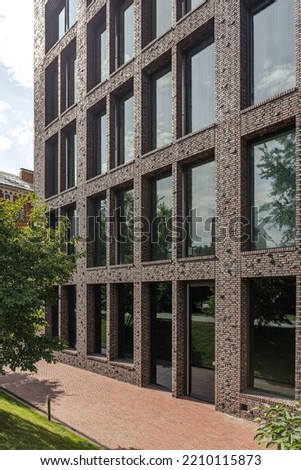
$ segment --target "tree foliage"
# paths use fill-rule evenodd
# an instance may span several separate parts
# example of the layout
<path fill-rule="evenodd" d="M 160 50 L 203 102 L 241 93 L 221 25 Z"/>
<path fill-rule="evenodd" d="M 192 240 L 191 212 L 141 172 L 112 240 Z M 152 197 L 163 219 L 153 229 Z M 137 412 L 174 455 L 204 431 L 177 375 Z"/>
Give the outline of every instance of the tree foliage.
<path fill-rule="evenodd" d="M 279 450 L 301 450 L 301 403 L 297 403 L 293 409 L 289 409 L 284 405 L 271 406 L 266 404 L 262 406 L 265 411 L 264 417 L 254 419 L 259 425 L 254 440 L 267 448 L 275 447 Z"/>
<path fill-rule="evenodd" d="M 36 196 L 31 195 L 21 197 L 13 203 L 0 199 L 0 369 L 0 374 L 4 372 L 4 368 L 9 367 L 12 371 L 16 369 L 36 371 L 35 363 L 42 358 L 49 362 L 54 361 L 54 351 L 63 349 L 65 345 L 63 340 L 43 333 L 46 326 L 44 307 L 46 303 L 55 303 L 53 286 L 69 282 L 75 267 L 76 255 L 67 256 L 66 251 L 66 232 L 68 228 L 68 222 L 62 223 L 56 228 L 49 228 L 46 207 L 38 203 Z M 31 208 L 26 225 L 21 227 L 17 222 L 20 214 L 26 204 L 30 204 Z"/>

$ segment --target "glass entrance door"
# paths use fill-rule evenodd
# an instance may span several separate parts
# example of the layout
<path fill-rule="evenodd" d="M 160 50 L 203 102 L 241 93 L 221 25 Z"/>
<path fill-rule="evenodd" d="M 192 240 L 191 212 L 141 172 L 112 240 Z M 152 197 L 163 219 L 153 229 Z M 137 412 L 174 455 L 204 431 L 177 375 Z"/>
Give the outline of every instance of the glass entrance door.
<path fill-rule="evenodd" d="M 207 283 L 205 284 L 189 284 L 187 295 L 187 394 L 194 397 L 213 403 L 214 399 L 215 367 L 215 314 L 214 283 Z"/>

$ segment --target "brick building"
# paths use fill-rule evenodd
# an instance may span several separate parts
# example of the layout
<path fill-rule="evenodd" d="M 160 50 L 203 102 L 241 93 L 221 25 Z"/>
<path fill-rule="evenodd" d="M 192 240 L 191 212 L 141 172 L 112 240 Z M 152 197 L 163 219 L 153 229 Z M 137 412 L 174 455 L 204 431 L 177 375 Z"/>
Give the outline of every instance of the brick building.
<path fill-rule="evenodd" d="M 35 5 L 35 157 L 36 191 L 49 204 L 51 224 L 63 213 L 71 219 L 71 231 L 80 235 L 86 256 L 78 260 L 77 271 L 71 285 L 59 287 L 61 301 L 48 312 L 51 333 L 65 336 L 70 348 L 60 355 L 61 361 L 141 386 L 155 385 L 166 388 L 176 397 L 189 396 L 215 403 L 217 410 L 245 417 L 261 401 L 276 403 L 301 398 L 300 263 L 300 156 L 301 0 L 254 0 L 157 0 L 149 1 L 127 0 L 36 0 Z"/>
<path fill-rule="evenodd" d="M 7 199 L 11 201 L 15 200 L 18 195 L 25 192 L 33 192 L 33 178 L 34 176 L 33 171 L 21 168 L 18 177 L 17 175 L 1 171 L 0 172 L 0 198 Z"/>

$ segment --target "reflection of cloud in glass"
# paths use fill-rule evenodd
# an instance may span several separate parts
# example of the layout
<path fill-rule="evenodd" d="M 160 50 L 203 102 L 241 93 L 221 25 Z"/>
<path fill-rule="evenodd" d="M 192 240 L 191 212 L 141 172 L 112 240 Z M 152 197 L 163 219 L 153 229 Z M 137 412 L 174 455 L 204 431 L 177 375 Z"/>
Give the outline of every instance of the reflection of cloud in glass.
<path fill-rule="evenodd" d="M 273 2 L 258 12 L 253 15 L 253 58 L 254 102 L 266 99 L 273 95 L 286 90 L 294 86 L 295 82 L 295 28 L 294 26 L 295 0 L 278 0 Z"/>

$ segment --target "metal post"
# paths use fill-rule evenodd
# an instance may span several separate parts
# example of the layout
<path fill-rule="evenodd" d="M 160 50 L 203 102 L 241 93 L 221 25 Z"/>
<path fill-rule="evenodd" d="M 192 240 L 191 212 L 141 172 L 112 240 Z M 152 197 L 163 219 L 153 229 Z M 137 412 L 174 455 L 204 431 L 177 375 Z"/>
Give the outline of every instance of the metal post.
<path fill-rule="evenodd" d="M 47 410 L 48 420 L 51 421 L 51 396 L 49 395 L 47 395 Z"/>

